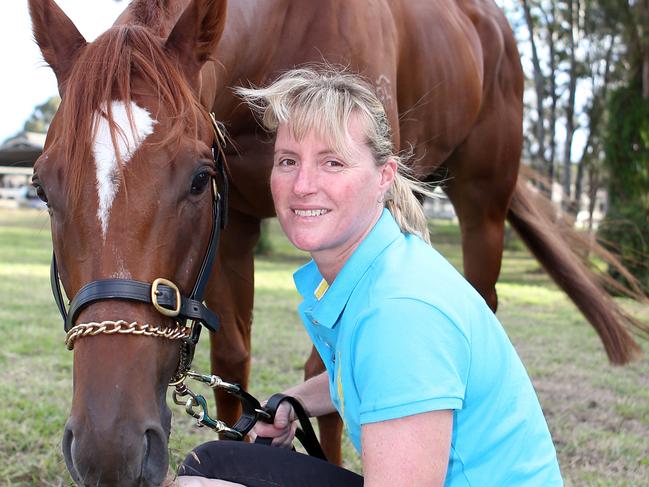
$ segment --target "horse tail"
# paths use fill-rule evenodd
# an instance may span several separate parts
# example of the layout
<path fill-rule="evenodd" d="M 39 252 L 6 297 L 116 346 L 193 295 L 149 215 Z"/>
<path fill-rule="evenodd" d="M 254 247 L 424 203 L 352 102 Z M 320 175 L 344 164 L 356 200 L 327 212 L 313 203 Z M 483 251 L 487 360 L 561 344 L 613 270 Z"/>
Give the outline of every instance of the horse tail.
<path fill-rule="evenodd" d="M 634 299 L 647 302 L 647 297 L 639 284 L 613 255 L 601 246 L 575 231 L 570 224 L 556 217 L 556 211 L 548 198 L 529 189 L 524 178 L 519 177 L 507 216 L 508 221 L 531 251 L 560 288 L 564 290 L 595 329 L 602 341 L 609 359 L 613 364 L 625 364 L 641 354 L 641 349 L 630 334 L 649 336 L 649 326 L 635 319 L 625 312 L 604 289 L 604 285 L 611 285 Z M 587 257 L 590 253 L 612 265 L 624 275 L 629 285 L 624 287 L 608 276 L 597 274 L 588 263 Z"/>

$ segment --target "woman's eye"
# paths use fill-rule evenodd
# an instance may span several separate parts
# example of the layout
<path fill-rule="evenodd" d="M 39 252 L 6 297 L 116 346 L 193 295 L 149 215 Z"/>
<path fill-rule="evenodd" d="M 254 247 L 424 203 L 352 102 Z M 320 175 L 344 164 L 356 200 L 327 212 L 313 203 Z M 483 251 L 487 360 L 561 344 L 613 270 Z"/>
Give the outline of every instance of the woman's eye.
<path fill-rule="evenodd" d="M 191 194 L 196 195 L 201 194 L 209 184 L 211 178 L 211 174 L 207 171 L 203 171 L 195 175 L 192 181 L 191 190 Z"/>
<path fill-rule="evenodd" d="M 344 166 L 340 161 L 334 160 L 328 160 L 325 162 L 325 166 L 331 168 L 341 168 Z"/>
<path fill-rule="evenodd" d="M 290 159 L 282 159 L 278 161 L 277 165 L 281 167 L 291 167 L 296 165 L 296 163 L 294 160 Z"/>

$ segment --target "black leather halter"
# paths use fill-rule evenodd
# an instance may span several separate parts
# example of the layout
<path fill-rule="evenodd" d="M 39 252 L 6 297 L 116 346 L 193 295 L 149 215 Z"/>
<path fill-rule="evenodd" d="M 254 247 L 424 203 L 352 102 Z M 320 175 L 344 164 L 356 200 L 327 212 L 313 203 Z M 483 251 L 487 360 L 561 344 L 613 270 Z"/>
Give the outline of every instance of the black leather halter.
<path fill-rule="evenodd" d="M 190 336 L 184 339 L 181 361 L 174 380 L 188 370 L 192 360 L 194 348 L 199 338 L 201 325 L 205 326 L 211 331 L 217 331 L 219 327 L 218 317 L 202 303 L 203 297 L 215 256 L 221 229 L 225 226 L 227 213 L 228 183 L 225 167 L 223 149 L 225 142 L 222 130 L 211 114 L 215 135 L 212 150 L 216 172 L 222 189 L 222 196 L 218 191 L 216 178 L 212 178 L 211 190 L 213 199 L 212 210 L 212 227 L 208 247 L 193 289 L 188 297 L 182 296 L 177 286 L 169 280 L 159 278 L 150 283 L 127 279 L 108 279 L 93 281 L 83 286 L 73 298 L 67 311 L 65 306 L 60 283 L 56 257 L 54 251 L 52 257 L 50 277 L 53 294 L 64 323 L 64 329 L 67 333 L 74 327 L 75 321 L 82 309 L 90 304 L 104 300 L 123 300 L 140 302 L 153 305 L 157 311 L 165 316 L 174 318 L 178 327 L 184 328 L 188 320 L 193 322 Z"/>

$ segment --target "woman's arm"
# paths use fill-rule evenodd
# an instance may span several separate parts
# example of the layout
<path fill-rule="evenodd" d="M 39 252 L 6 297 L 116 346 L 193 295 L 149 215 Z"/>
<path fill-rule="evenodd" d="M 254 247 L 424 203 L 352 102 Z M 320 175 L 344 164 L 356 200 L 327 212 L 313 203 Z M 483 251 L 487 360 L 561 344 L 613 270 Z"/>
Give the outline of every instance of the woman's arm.
<path fill-rule="evenodd" d="M 310 417 L 317 417 L 332 413 L 336 411 L 330 397 L 328 376 L 326 372 L 322 373 L 285 391 L 283 394 L 296 397 L 302 404 Z"/>
<path fill-rule="evenodd" d="M 327 372 L 324 372 L 304 382 L 285 391 L 284 394 L 296 397 L 302 404 L 310 417 L 316 417 L 328 414 L 335 411 L 329 392 Z M 290 447 L 295 434 L 296 424 L 293 422 L 297 419 L 291 405 L 285 402 L 278 407 L 273 424 L 258 422 L 252 430 L 253 436 L 268 437 L 273 438 L 273 446 Z"/>
<path fill-rule="evenodd" d="M 441 487 L 444 483 L 449 457 L 453 419 L 453 410 L 440 410 L 395 419 L 362 425 L 362 456 L 365 487 L 403 487 L 422 486 Z"/>

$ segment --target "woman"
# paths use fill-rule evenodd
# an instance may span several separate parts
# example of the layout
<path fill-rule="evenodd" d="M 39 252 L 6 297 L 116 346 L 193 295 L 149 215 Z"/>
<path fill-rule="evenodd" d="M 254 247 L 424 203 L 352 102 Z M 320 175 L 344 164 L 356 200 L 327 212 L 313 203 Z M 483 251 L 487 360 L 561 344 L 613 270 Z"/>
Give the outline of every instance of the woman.
<path fill-rule="evenodd" d="M 198 447 L 180 468 L 180 485 L 233 485 L 197 477 L 219 478 L 246 485 L 484 486 L 563 485 L 552 440 L 530 380 L 503 329 L 482 298 L 430 244 L 424 214 L 412 190 L 427 193 L 426 189 L 403 175 L 402 164 L 394 153 L 386 113 L 370 87 L 356 76 L 337 71 L 302 69 L 289 72 L 267 88 L 237 90 L 259 115 L 265 128 L 276 133 L 271 188 L 279 222 L 293 245 L 311 254 L 312 261 L 294 273 L 295 284 L 303 299 L 298 312 L 326 367 L 326 372 L 284 392 L 298 398 L 312 417 L 339 411 L 353 444 L 362 455 L 364 478 L 333 465 L 284 449 L 230 442 L 212 442 Z M 273 438 L 273 446 L 290 446 L 295 431 L 294 412 L 285 402 L 279 409 L 273 425 L 257 424 L 255 434 Z"/>

